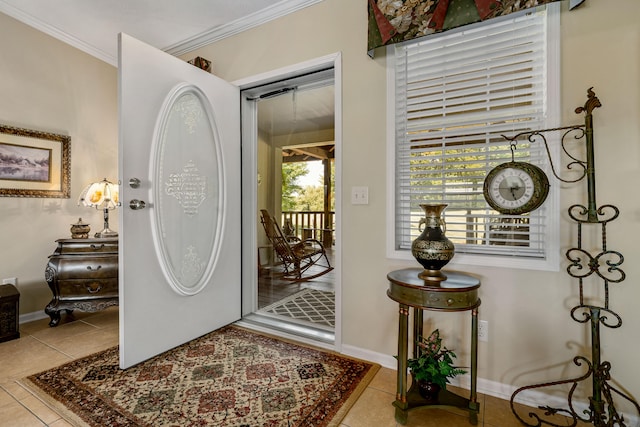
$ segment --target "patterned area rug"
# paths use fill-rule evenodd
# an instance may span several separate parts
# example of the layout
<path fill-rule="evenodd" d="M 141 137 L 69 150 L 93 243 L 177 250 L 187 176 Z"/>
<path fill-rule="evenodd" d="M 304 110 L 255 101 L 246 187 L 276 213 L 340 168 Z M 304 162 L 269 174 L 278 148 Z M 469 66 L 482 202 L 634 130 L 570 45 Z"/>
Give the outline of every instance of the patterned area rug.
<path fill-rule="evenodd" d="M 305 288 L 305 289 L 261 309 L 258 313 L 270 315 L 283 316 L 302 322 L 309 322 L 316 326 L 323 326 L 327 329 L 333 330 L 335 323 L 335 293 L 327 291 Z"/>
<path fill-rule="evenodd" d="M 113 348 L 29 377 L 22 382 L 74 425 L 83 426 L 224 426 L 246 427 L 337 426 L 380 366 L 328 352 L 298 345 L 229 325 L 126 370 L 119 369 L 118 347 Z"/>

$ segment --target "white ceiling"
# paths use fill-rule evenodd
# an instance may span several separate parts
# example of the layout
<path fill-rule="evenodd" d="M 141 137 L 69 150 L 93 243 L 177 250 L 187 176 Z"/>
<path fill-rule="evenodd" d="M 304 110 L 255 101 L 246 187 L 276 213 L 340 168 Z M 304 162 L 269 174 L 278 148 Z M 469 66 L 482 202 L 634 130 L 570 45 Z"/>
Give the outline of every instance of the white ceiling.
<path fill-rule="evenodd" d="M 319 2 L 319 0 L 120 0 L 0 0 L 0 12 L 5 14 L 82 50 L 117 67 L 117 34 L 123 32 L 155 47 L 174 55 L 181 55 L 213 41 L 219 40 Z"/>
<path fill-rule="evenodd" d="M 110 0 L 0 0 L 0 12 L 10 16 L 108 63 L 117 67 L 117 34 L 123 32 L 172 55 L 182 55 L 214 41 L 219 40 L 322 1 L 318 0 Z M 279 135 L 333 129 L 334 111 L 333 85 L 317 90 L 299 93 L 294 103 L 289 96 L 283 96 L 276 102 L 267 103 L 260 109 L 259 128 L 274 135 Z"/>

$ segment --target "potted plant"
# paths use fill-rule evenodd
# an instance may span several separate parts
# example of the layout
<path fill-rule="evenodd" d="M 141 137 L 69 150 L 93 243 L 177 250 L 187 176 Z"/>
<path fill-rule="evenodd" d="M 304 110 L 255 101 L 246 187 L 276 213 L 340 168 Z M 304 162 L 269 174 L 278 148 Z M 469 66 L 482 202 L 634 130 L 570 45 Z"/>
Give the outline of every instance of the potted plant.
<path fill-rule="evenodd" d="M 440 389 L 446 389 L 446 384 L 450 382 L 449 379 L 467 372 L 457 367 L 453 366 L 453 361 L 457 356 L 453 351 L 442 346 L 442 341 L 439 330 L 437 329 L 432 332 L 428 338 L 420 337 L 417 342 L 419 357 L 407 360 L 407 364 L 418 387 L 421 396 L 430 401 L 437 401 L 437 397 Z"/>

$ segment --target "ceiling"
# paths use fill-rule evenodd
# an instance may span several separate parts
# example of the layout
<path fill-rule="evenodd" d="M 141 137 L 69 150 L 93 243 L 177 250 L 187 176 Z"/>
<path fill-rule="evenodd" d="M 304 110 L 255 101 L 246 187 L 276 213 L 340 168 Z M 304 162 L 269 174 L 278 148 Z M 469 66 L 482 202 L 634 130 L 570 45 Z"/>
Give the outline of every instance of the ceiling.
<path fill-rule="evenodd" d="M 117 66 L 117 34 L 123 32 L 161 50 L 176 56 L 185 54 L 202 46 L 233 35 L 317 3 L 323 0 L 93 0 L 0 0 L 0 12 L 20 21 L 112 65 Z M 334 100 L 333 85 L 309 91 L 296 91 L 295 102 L 291 102 L 291 95 L 277 97 L 267 103 L 260 101 L 259 128 L 275 136 L 333 129 L 334 119 Z M 332 145 L 321 151 L 324 156 L 332 155 Z M 300 158 L 300 149 L 284 153 Z"/>
<path fill-rule="evenodd" d="M 117 67 L 117 34 L 123 32 L 148 44 L 174 55 L 180 55 L 196 49 L 201 46 L 224 38 L 317 3 L 322 0 L 119 0 L 0 0 L 0 12 L 10 16 Z"/>

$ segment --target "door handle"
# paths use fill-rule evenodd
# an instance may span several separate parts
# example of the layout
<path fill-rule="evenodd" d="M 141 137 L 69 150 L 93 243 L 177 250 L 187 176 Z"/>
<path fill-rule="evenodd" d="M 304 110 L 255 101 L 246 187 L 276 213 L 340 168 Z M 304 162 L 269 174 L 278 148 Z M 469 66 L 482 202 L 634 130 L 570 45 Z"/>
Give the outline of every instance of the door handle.
<path fill-rule="evenodd" d="M 139 188 L 141 183 L 140 179 L 133 177 L 135 178 L 130 178 L 129 182 L 129 186 L 132 188 Z"/>
<path fill-rule="evenodd" d="M 144 201 L 136 199 L 134 199 L 130 201 L 129 205 L 132 210 L 140 210 L 145 208 L 146 207 L 146 203 Z"/>

